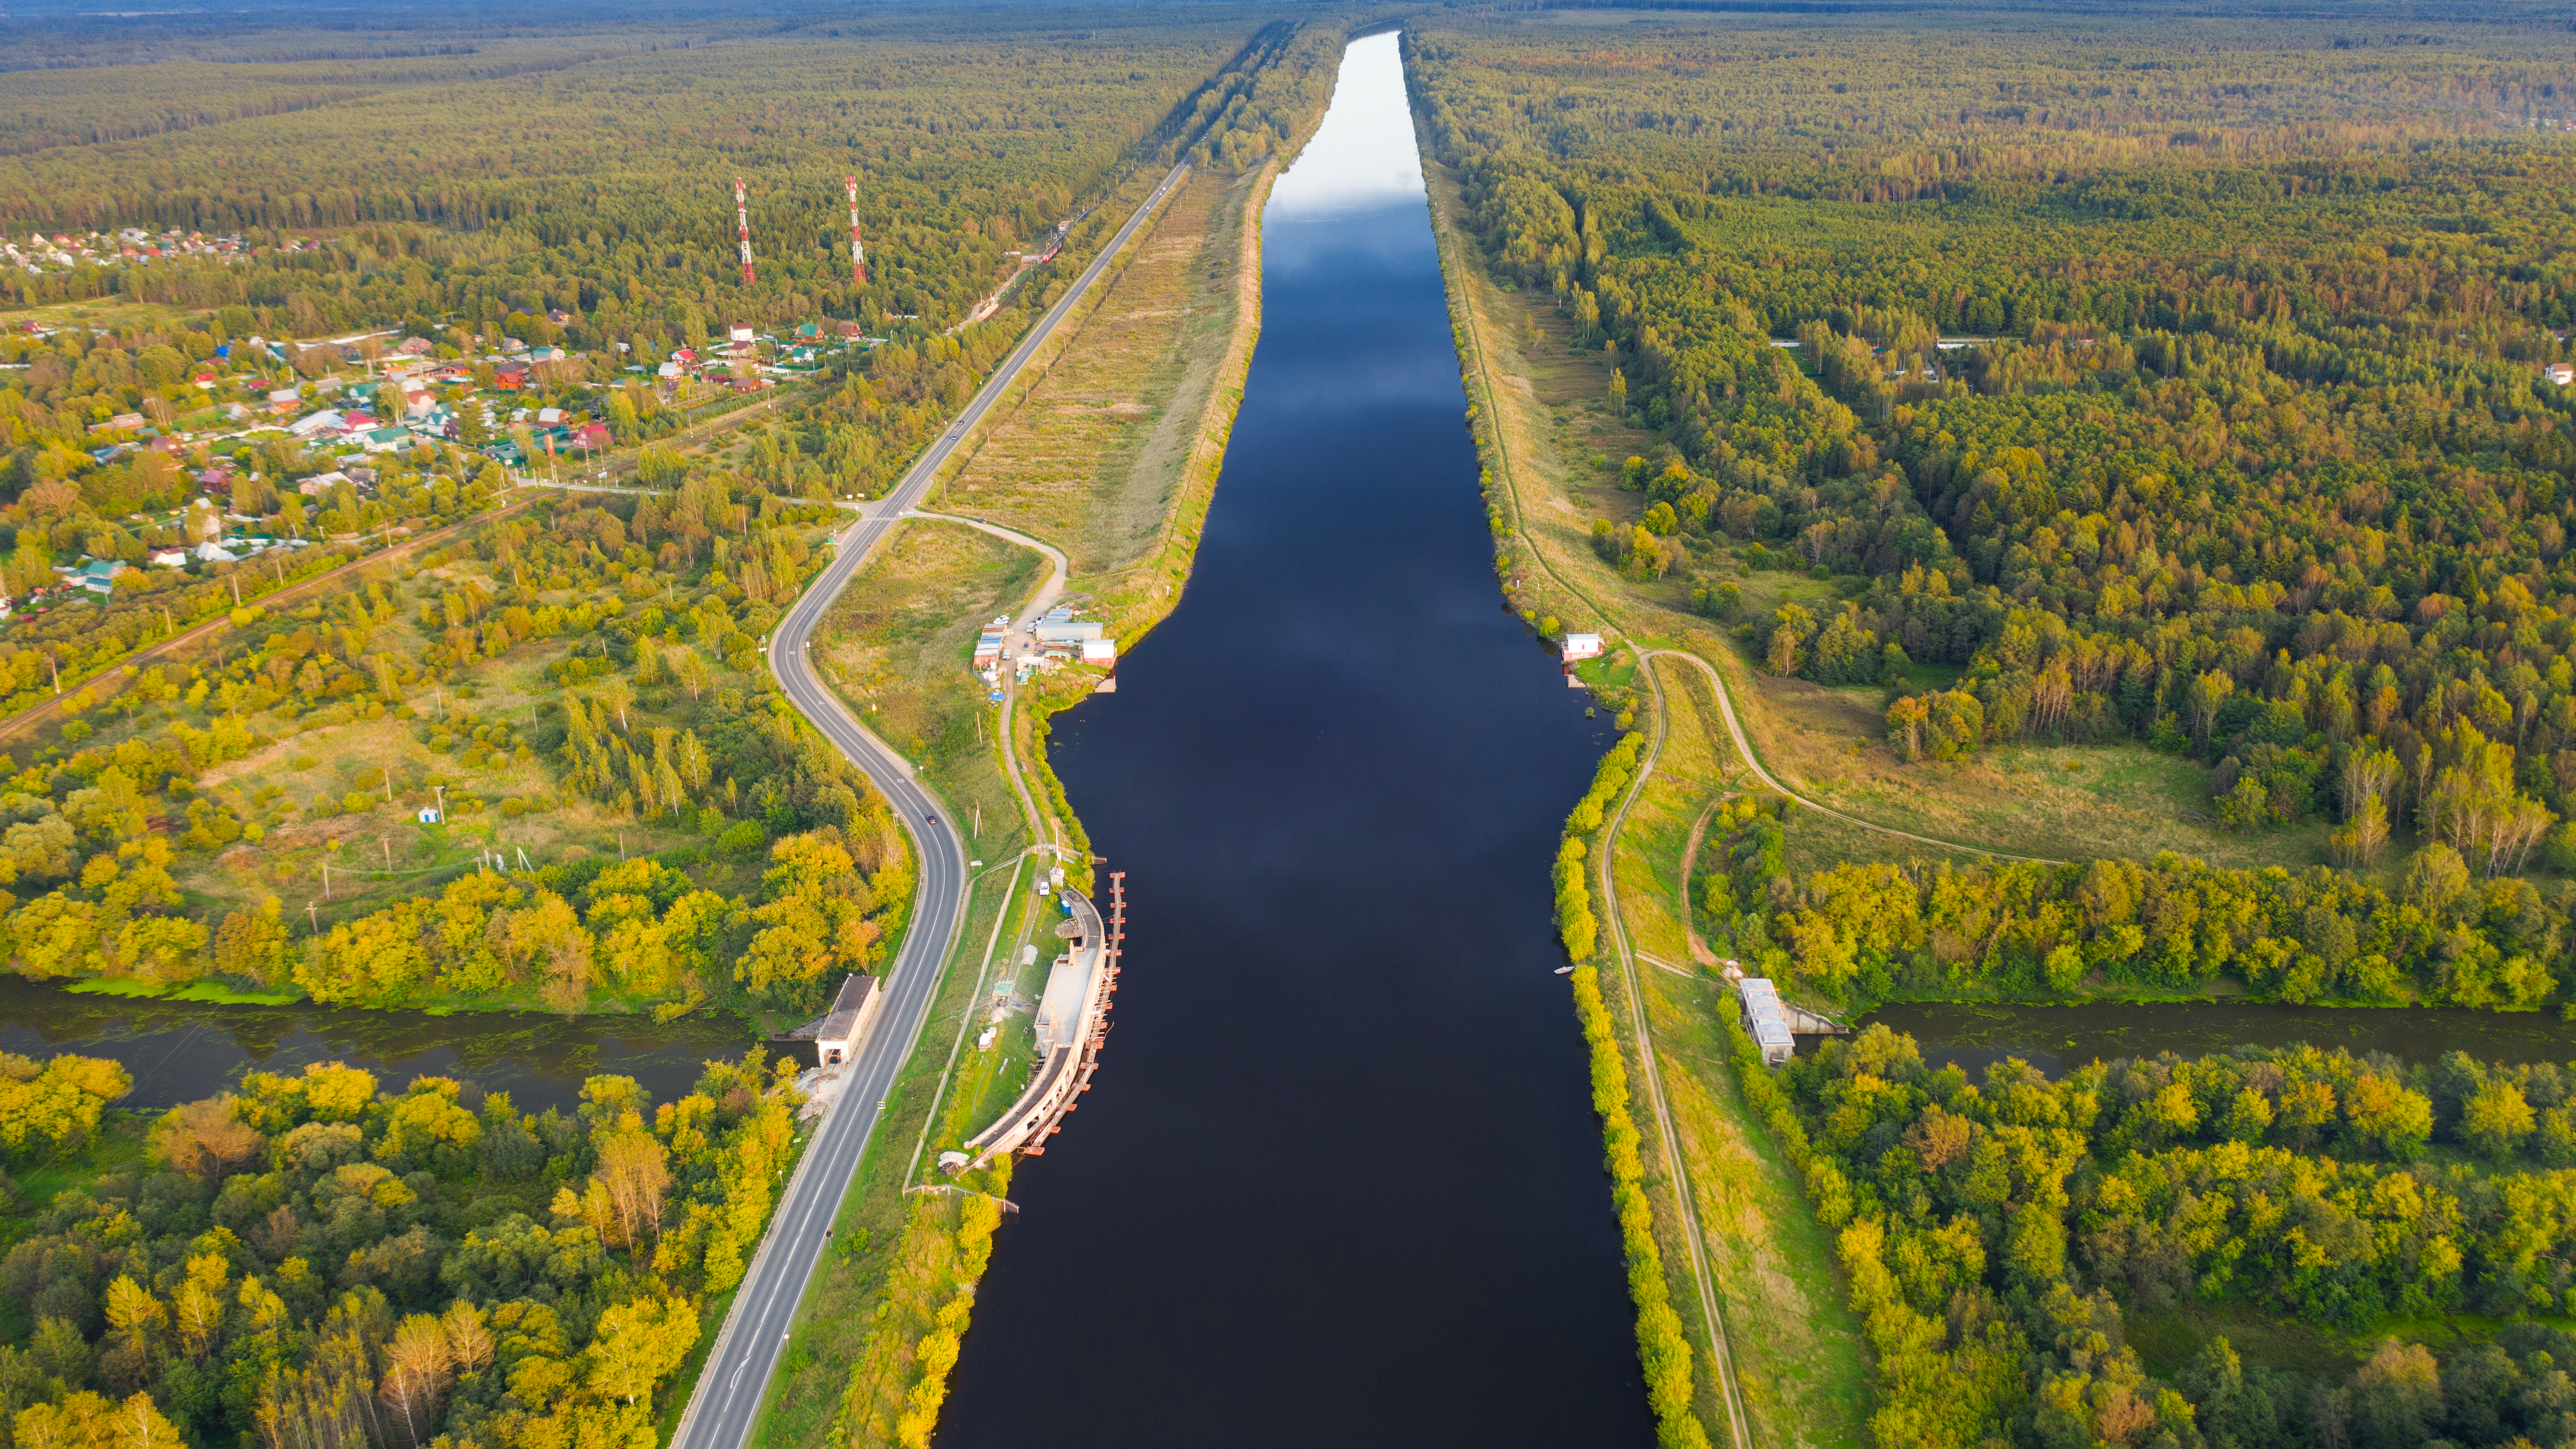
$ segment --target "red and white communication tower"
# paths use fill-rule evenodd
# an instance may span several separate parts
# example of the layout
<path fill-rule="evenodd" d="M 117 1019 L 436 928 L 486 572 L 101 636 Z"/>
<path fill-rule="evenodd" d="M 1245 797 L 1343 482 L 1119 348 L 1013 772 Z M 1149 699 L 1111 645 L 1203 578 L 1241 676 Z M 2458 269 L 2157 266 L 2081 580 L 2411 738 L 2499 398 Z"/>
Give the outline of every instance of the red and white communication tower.
<path fill-rule="evenodd" d="M 866 287 L 867 277 L 863 247 L 861 242 L 857 202 L 857 182 L 855 176 L 845 177 L 849 205 L 850 239 L 854 286 Z"/>
<path fill-rule="evenodd" d="M 751 287 L 755 281 L 753 261 L 743 182 L 738 176 L 735 182 L 737 204 L 739 247 L 744 286 Z"/>

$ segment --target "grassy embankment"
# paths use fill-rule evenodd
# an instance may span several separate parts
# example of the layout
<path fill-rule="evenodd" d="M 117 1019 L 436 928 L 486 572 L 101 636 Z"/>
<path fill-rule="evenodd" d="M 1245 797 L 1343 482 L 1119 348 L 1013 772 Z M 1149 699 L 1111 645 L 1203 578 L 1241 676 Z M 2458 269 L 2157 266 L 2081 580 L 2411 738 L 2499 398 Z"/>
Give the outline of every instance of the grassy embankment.
<path fill-rule="evenodd" d="M 1635 521 L 1643 501 L 1618 487 L 1618 462 L 1657 440 L 1613 416 L 1605 402 L 1611 365 L 1577 340 L 1550 300 L 1495 284 L 1463 231 L 1457 178 L 1426 155 L 1425 163 L 1496 533 L 1498 570 L 1534 626 L 1600 630 L 1614 642 L 1694 653 L 1719 670 L 1762 765 L 1809 800 L 1898 831 L 2052 857 L 2149 856 L 2170 849 L 2228 866 L 2322 860 L 2322 832 L 2267 836 L 2258 845 L 2209 826 L 2204 768 L 2136 745 L 1999 747 L 1961 764 L 1905 767 L 1883 741 L 1877 688 L 1831 689 L 1762 672 L 1721 625 L 1688 610 L 1692 575 L 1742 587 L 1747 615 L 1835 600 L 1858 581 L 1750 568 L 1725 541 L 1693 541 L 1691 561 L 1661 581 L 1626 576 L 1589 547 L 1592 520 Z M 1725 1321 L 1748 1326 L 1732 1335 L 1732 1358 L 1757 1441 L 1858 1442 L 1867 1411 L 1864 1351 L 1826 1241 L 1770 1135 L 1747 1109 L 1726 1057 L 1722 996 L 1690 952 L 1691 904 L 1682 892 L 1695 825 L 1708 803 L 1759 782 L 1743 770 L 1699 671 L 1661 663 L 1672 738 L 1615 849 L 1618 906 L 1642 954 L 1637 970 Z M 1849 860 L 1971 858 L 1802 809 L 1789 816 L 1786 864 L 1801 872 Z M 1651 1129 L 1644 1132 L 1648 1177 L 1671 1295 L 1703 1356 L 1709 1346 L 1688 1275 L 1671 1175 Z M 1634 656 L 1622 654 L 1584 668 L 1608 706 L 1626 711 L 1643 702 Z M 1634 1077 L 1640 1064 L 1620 972 L 1604 969 L 1600 982 Z M 1695 1382 L 1701 1415 L 1721 1442 L 1726 1422 L 1705 1372 Z M 2179 1342 L 2195 1343 L 2211 1329 L 2179 1322 L 2161 1327 Z"/>
<path fill-rule="evenodd" d="M 1667 744 L 1612 848 L 1618 900 L 1594 905 L 1619 912 L 1636 949 L 1665 965 L 1641 963 L 1637 976 L 1682 1160 L 1677 1174 L 1642 1093 L 1633 1104 L 1667 1294 L 1694 1349 L 1693 1409 L 1712 1443 L 1731 1442 L 1678 1194 L 1687 1180 L 1748 1426 L 1756 1441 L 1824 1445 L 1861 1443 L 1868 1404 L 1866 1356 L 1825 1235 L 1766 1133 L 1746 1109 L 1726 1066 L 1716 982 L 1692 966 L 1687 909 L 1679 894 L 1684 854 L 1706 805 L 1730 791 L 1738 771 L 1715 715 L 1676 704 Z M 1525 616 L 1733 662 L 1713 624 L 1687 614 L 1687 585 L 1630 581 L 1601 562 L 1588 546 L 1590 520 L 1638 512 L 1611 472 L 1583 460 L 1623 457 L 1647 441 L 1607 416 L 1593 416 L 1591 363 L 1548 332 L 1549 319 L 1491 285 L 1459 228 L 1456 180 L 1426 154 L 1435 223 L 1498 543 L 1497 564 Z M 1597 977 L 1632 1084 L 1644 1075 L 1627 986 L 1603 935 Z M 1653 700 L 1631 657 L 1586 670 L 1607 704 L 1624 712 Z M 1667 687 L 1668 702 L 1697 699 Z"/>
<path fill-rule="evenodd" d="M 1067 598 L 1127 645 L 1177 603 L 1213 487 L 1259 322 L 1258 215 L 1277 163 L 1239 179 L 1200 169 L 1131 245 L 1117 272 L 946 480 L 945 506 L 1049 542 L 1071 561 Z M 990 876 L 932 1014 L 835 1232 L 842 1245 L 810 1290 L 785 1367 L 765 1406 L 756 1445 L 918 1442 L 935 1418 L 997 1211 L 973 1198 L 902 1193 L 907 1171 L 988 1124 L 1024 1085 L 1034 1051 L 1029 1013 L 1053 949 L 1039 932 L 1056 918 L 1027 891 L 1044 857 L 1019 872 L 1006 909 Z M 914 760 L 973 832 L 972 853 L 995 864 L 1027 848 L 1033 835 L 994 734 L 1000 719 L 965 666 L 984 620 L 1020 608 L 1048 571 L 1039 553 L 955 523 L 918 521 L 853 584 L 824 627 L 817 660 L 864 720 Z M 1080 846 L 1080 831 L 1043 766 L 1043 714 L 1081 700 L 1096 676 L 1072 670 L 1018 694 L 1010 740 L 1045 830 Z M 989 1050 L 974 1042 L 997 999 L 1011 1004 Z M 1007 1190 L 1008 1161 L 960 1183 L 997 1193 Z"/>
<path fill-rule="evenodd" d="M 1804 1203 L 1797 1174 L 1747 1109 L 1727 1064 L 1723 982 L 1694 968 L 1695 921 L 1688 860 L 1708 808 L 1746 784 L 1702 676 L 1679 660 L 1657 659 L 1662 744 L 1613 844 L 1612 869 L 1636 970 L 1600 973 L 1617 1024 L 1628 1028 L 1630 981 L 1639 991 L 1663 1072 L 1662 1082 L 1709 1255 L 1708 1259 L 1754 1443 L 1788 1445 L 1862 1444 L 1868 1389 L 1860 1329 L 1834 1272 L 1833 1243 Z M 1667 1253 L 1676 1307 L 1696 1300 L 1679 1255 Z M 1657 1224 L 1668 1239 L 1682 1230 L 1666 1197 Z M 1706 1385 L 1702 1397 L 1713 1424 L 1724 1423 Z M 1641 1048 L 1625 1029 L 1622 1044 L 1633 1058 Z"/>

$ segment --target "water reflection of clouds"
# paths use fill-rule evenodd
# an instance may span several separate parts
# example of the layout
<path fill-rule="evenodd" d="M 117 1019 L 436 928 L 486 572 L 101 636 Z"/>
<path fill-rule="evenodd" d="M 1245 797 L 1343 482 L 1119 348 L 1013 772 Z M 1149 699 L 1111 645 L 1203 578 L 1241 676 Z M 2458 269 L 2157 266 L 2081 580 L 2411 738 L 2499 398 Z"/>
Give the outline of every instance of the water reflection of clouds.
<path fill-rule="evenodd" d="M 1264 277 L 1293 282 L 1310 273 L 1331 275 L 1340 286 L 1361 289 L 1382 285 L 1411 291 L 1423 266 L 1437 266 L 1425 223 L 1427 203 L 1417 199 L 1281 217 L 1275 214 L 1264 217 Z"/>
<path fill-rule="evenodd" d="M 1404 87 L 1396 33 L 1390 32 L 1353 42 L 1347 47 L 1328 116 L 1291 168 L 1276 182 L 1269 205 L 1271 220 L 1352 211 L 1426 193 Z"/>
<path fill-rule="evenodd" d="M 1425 369 L 1418 358 L 1396 353 L 1347 359 L 1347 365 L 1331 368 L 1275 369 L 1263 378 L 1281 415 L 1304 413 L 1340 415 L 1353 410 L 1451 405 L 1460 394 L 1454 372 L 1447 376 Z"/>

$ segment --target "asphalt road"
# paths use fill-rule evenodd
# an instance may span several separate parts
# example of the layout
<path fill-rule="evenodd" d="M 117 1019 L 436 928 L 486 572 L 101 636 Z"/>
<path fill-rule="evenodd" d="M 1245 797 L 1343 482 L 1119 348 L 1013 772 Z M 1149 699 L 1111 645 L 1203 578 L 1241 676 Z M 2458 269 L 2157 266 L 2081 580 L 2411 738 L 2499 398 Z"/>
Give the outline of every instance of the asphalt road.
<path fill-rule="evenodd" d="M 1028 361 L 1189 170 L 1185 161 L 1172 170 L 880 505 L 838 538 L 832 563 L 782 620 L 768 646 L 771 668 L 790 701 L 878 785 L 913 836 L 922 868 L 911 928 L 885 982 L 887 998 L 837 1103 L 800 1161 L 710 1355 L 673 1442 L 673 1449 L 738 1449 L 747 1442 L 801 1300 L 897 1073 L 925 1023 L 941 964 L 963 922 L 967 863 L 960 835 L 939 802 L 915 780 L 912 766 L 864 729 L 815 674 L 807 658 L 811 634 L 846 583 L 907 511 L 917 507 L 952 450 L 1006 393 Z"/>

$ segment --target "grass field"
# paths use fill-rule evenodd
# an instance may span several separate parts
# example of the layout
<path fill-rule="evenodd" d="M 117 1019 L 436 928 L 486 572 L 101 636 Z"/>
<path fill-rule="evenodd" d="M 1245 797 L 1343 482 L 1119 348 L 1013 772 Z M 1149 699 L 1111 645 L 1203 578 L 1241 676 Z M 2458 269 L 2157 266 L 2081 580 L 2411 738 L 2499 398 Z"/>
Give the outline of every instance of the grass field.
<path fill-rule="evenodd" d="M 397 710 L 354 699 L 299 714 L 292 700 L 250 719 L 260 743 L 246 757 L 209 766 L 197 776 L 194 789 L 260 829 L 216 854 L 183 853 L 173 864 L 174 876 L 190 909 L 234 910 L 273 896 L 321 929 L 431 889 L 471 869 L 487 847 L 543 865 L 580 855 L 652 854 L 697 840 L 667 823 L 647 823 L 556 788 L 545 765 L 523 741 L 541 702 L 558 692 L 544 671 L 569 650 L 565 639 L 534 640 L 472 667 L 453 687 L 422 686 Z M 376 582 L 401 595 L 434 591 L 483 566 L 452 561 L 428 568 L 364 569 L 295 606 L 281 617 L 327 625 L 344 599 Z M 99 707 L 81 717 L 95 731 L 82 745 L 99 750 L 161 727 L 157 715 Z M 428 646 L 407 609 L 378 626 L 377 648 L 414 655 Z M 515 742 L 496 749 L 475 744 L 470 730 L 508 726 Z M 418 807 L 444 800 L 446 819 L 432 825 L 418 821 Z M 181 659 L 178 668 L 240 645 L 219 642 Z M 710 882 L 723 889 L 730 869 L 717 860 Z M 316 815 L 310 808 L 319 799 L 334 801 L 339 813 Z"/>
<path fill-rule="evenodd" d="M 1616 843 L 1614 861 L 1620 912 L 1637 955 L 1642 988 L 1755 1443 L 1800 1446 L 1858 1445 L 1864 1441 L 1869 1384 L 1860 1328 L 1847 1305 L 1830 1237 L 1807 1209 L 1796 1177 L 1747 1110 L 1734 1083 L 1723 1034 L 1727 996 L 1723 981 L 1695 965 L 1683 862 L 1694 830 L 1710 804 L 1730 796 L 1731 751 L 1701 675 L 1678 660 L 1658 660 L 1668 715 L 1663 747 Z M 1695 1327 L 1697 1297 L 1683 1252 L 1666 1252 L 1675 1305 Z M 1708 1375 L 1702 1375 L 1703 1411 L 1722 1443 L 1725 1420 Z M 1658 1234 L 1670 1242 L 1684 1229 L 1666 1201 L 1659 1201 Z M 1658 1193 L 1670 1191 L 1669 1176 L 1658 1171 L 1656 1133 L 1645 1133 Z M 1625 994 L 1618 972 L 1604 972 L 1604 995 Z M 1613 1017 L 1625 1026 L 1624 1003 L 1614 1003 Z"/>
<path fill-rule="evenodd" d="M 988 618 L 1018 609 L 1044 576 L 1037 554 L 961 525 L 920 519 L 906 524 L 842 593 L 816 633 L 815 665 L 865 726 L 923 769 L 925 779 L 942 793 L 968 833 L 969 852 L 992 861 L 1025 845 L 1020 811 L 992 748 L 993 711 L 969 666 L 975 635 Z"/>
<path fill-rule="evenodd" d="M 1231 322 L 1229 288 L 1234 237 L 1226 222 L 1239 219 L 1245 184 L 1199 171 L 1183 186 L 1043 380 L 1010 418 L 992 427 L 950 487 L 950 505 L 1045 539 L 1066 551 L 1076 572 L 1096 577 L 1130 564 L 1156 534 L 1194 419 L 1190 404 L 1203 398 Z"/>
<path fill-rule="evenodd" d="M 2224 1336 L 2248 1366 L 2342 1378 L 2367 1359 L 2374 1337 L 2366 1335 L 2351 1338 L 2262 1311 L 2237 1299 L 2212 1302 L 2182 1301 L 2161 1309 L 2133 1308 L 2125 1313 L 2124 1331 L 2151 1373 L 2168 1377 L 2187 1366 L 2211 1339 Z"/>
<path fill-rule="evenodd" d="M 1258 275 L 1250 230 L 1271 174 L 1266 169 L 1236 180 L 1200 171 L 1176 194 L 1056 360 L 1011 415 L 991 427 L 948 489 L 944 506 L 1038 537 L 1065 551 L 1070 563 L 1074 602 L 1124 643 L 1170 609 L 1176 597 L 1240 386 L 1251 339 L 1241 325 L 1258 307 Z"/>

